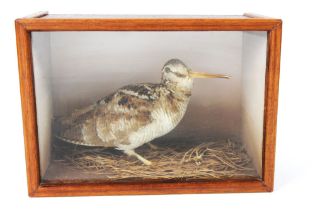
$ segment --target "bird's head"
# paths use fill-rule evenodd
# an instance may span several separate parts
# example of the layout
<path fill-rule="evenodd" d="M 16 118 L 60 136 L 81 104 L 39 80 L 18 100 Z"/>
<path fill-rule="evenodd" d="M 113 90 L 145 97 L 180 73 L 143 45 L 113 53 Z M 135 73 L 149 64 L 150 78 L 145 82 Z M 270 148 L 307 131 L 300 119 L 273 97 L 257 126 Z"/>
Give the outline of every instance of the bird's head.
<path fill-rule="evenodd" d="M 181 60 L 177 59 L 172 59 L 168 61 L 167 61 L 162 70 L 162 83 L 169 85 L 170 85 L 183 89 L 191 90 L 193 83 L 193 79 L 196 78 L 223 78 L 227 79 L 231 77 L 226 75 L 216 74 L 211 74 L 204 72 L 199 72 L 193 71 L 184 64 Z"/>

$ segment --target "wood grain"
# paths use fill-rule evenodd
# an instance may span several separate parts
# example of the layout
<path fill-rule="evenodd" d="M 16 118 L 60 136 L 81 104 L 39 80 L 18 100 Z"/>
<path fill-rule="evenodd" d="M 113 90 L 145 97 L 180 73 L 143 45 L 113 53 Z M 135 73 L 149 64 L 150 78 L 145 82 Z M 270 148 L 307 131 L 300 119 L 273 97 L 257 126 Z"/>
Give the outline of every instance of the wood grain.
<path fill-rule="evenodd" d="M 219 193 L 262 192 L 266 192 L 270 190 L 265 186 L 263 182 L 256 180 L 250 181 L 228 180 L 229 181 L 205 182 L 195 182 L 159 183 L 133 183 L 91 184 L 68 184 L 60 185 L 40 186 L 36 192 L 32 196 L 40 197 L 55 196 L 75 196 L 96 195 L 94 196 L 103 195 L 130 195 L 128 194 L 138 195 L 170 194 L 203 193 Z"/>
<path fill-rule="evenodd" d="M 37 189 L 40 183 L 39 156 L 37 133 L 36 108 L 35 95 L 32 63 L 31 40 L 30 33 L 26 31 L 24 27 L 16 21 L 16 29 L 17 49 L 19 70 L 20 86 L 20 92 L 22 104 L 22 108 L 24 135 L 25 153 L 27 174 L 28 184 L 28 190 L 30 195 L 34 193 Z"/>
<path fill-rule="evenodd" d="M 193 18 L 189 19 L 167 18 L 160 19 L 156 18 L 145 19 L 147 18 L 95 19 L 92 18 L 88 19 L 48 19 L 42 18 L 43 14 L 35 17 L 18 19 L 16 21 L 16 32 L 18 57 L 24 133 L 26 164 L 28 183 L 28 191 L 30 196 L 72 196 L 95 195 L 160 194 L 185 193 L 210 193 L 243 192 L 269 192 L 273 190 L 274 176 L 275 148 L 278 96 L 278 92 L 280 65 L 281 31 L 282 23 L 280 19 L 262 18 L 254 16 L 250 18 Z M 116 31 L 124 31 L 246 31 L 250 30 L 255 31 L 268 31 L 267 68 L 265 82 L 264 134 L 263 167 L 263 175 L 262 180 L 243 181 L 239 180 L 231 180 L 210 182 L 184 182 L 164 183 L 163 181 L 152 183 L 108 183 L 88 184 L 84 183 L 78 184 L 43 185 L 40 181 L 39 154 L 37 128 L 35 96 L 32 62 L 31 41 L 31 31 Z"/>
<path fill-rule="evenodd" d="M 272 29 L 275 24 L 279 24 L 279 19 L 258 19 L 254 18 L 246 19 L 238 18 L 240 19 L 222 18 L 191 19 L 173 18 L 168 18 L 158 19 L 151 18 L 149 19 L 141 18 L 101 19 L 86 18 L 80 19 L 50 19 L 35 18 L 31 19 L 18 19 L 17 21 L 30 31 L 118 31 L 191 31 L 233 31 L 238 30 L 242 31 L 247 30 L 263 31 Z"/>
<path fill-rule="evenodd" d="M 263 168 L 263 180 L 267 187 L 271 190 L 273 190 L 274 182 L 275 155 L 276 139 L 277 114 L 278 104 L 279 79 L 280 75 L 280 60 L 281 44 L 282 24 L 280 23 L 272 30 L 268 34 L 268 55 L 265 88 L 265 96 L 264 119 L 264 135 Z"/>

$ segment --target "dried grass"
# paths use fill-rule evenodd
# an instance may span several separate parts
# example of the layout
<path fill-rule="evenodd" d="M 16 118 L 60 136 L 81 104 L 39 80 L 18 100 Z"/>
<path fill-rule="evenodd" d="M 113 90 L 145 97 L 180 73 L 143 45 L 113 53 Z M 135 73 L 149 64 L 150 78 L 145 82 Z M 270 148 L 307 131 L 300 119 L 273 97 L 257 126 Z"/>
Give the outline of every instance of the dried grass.
<path fill-rule="evenodd" d="M 77 146 L 75 147 L 63 144 L 55 144 L 53 161 L 58 161 L 66 166 L 84 173 L 100 175 L 106 180 L 116 181 L 134 179 L 183 179 L 188 180 L 238 178 L 257 178 L 257 174 L 248 155 L 245 150 L 239 142 L 228 139 L 226 140 L 207 141 L 203 143 L 197 143 L 193 141 L 178 144 L 175 141 L 170 144 L 166 144 L 162 141 L 157 143 L 158 149 L 153 149 L 145 145 L 135 150 L 141 155 L 154 163 L 150 166 L 143 165 L 139 160 L 129 157 L 121 152 L 113 149 L 109 149 Z"/>

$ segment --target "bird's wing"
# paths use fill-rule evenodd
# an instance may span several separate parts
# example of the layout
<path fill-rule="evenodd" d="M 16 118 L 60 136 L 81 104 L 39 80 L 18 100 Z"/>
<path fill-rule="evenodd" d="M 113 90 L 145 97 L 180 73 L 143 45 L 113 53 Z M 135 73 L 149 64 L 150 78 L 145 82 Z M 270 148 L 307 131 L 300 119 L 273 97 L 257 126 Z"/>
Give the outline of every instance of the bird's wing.
<path fill-rule="evenodd" d="M 96 121 L 97 131 L 100 138 L 105 142 L 114 146 L 121 144 L 131 144 L 128 140 L 129 135 L 135 132 L 141 128 L 149 124 L 153 121 L 151 113 L 156 101 L 159 97 L 158 93 L 157 93 L 155 88 L 150 84 L 139 84 L 137 85 L 130 85 L 122 88 L 118 90 L 116 94 L 112 98 L 112 100 L 105 102 L 99 101 L 100 106 L 96 114 Z"/>
<path fill-rule="evenodd" d="M 128 140 L 128 136 L 142 127 L 152 122 L 151 113 L 152 108 L 156 100 L 159 96 L 151 84 L 141 84 L 137 85 L 130 85 L 122 88 L 113 94 L 109 95 L 90 106 L 73 112 L 70 116 L 59 119 L 59 127 L 58 138 L 72 143 L 90 146 L 102 146 L 111 147 L 120 144 L 129 144 Z"/>
<path fill-rule="evenodd" d="M 94 131 L 95 129 L 95 113 L 98 105 L 94 104 L 87 107 L 73 111 L 70 115 L 59 118 L 55 120 L 54 127 L 55 136 L 60 139 L 75 144 L 89 146 L 97 146 L 100 140 Z"/>

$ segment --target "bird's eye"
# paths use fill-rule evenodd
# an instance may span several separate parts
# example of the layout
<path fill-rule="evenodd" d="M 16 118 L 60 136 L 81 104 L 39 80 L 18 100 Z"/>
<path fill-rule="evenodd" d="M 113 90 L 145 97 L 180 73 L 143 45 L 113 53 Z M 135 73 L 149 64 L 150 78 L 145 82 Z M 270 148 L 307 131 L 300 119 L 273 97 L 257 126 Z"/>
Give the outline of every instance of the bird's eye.
<path fill-rule="evenodd" d="M 163 70 L 167 73 L 171 72 L 170 68 L 168 67 L 167 67 Z"/>

